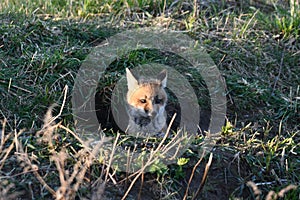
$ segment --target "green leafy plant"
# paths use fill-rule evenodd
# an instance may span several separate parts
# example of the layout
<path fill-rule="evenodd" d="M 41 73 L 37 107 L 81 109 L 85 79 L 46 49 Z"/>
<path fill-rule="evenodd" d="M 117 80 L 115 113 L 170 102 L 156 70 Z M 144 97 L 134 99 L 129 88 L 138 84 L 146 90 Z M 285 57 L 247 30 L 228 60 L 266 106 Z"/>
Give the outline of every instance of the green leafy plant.
<path fill-rule="evenodd" d="M 177 167 L 175 168 L 175 172 L 174 177 L 175 179 L 179 179 L 185 177 L 185 173 L 183 169 L 183 166 L 187 164 L 189 162 L 189 158 L 185 158 L 181 157 L 183 158 L 178 158 L 177 161 Z"/>
<path fill-rule="evenodd" d="M 276 19 L 276 23 L 278 27 L 278 28 L 284 36 L 284 37 L 288 37 L 290 34 L 294 34 L 299 37 L 300 33 L 300 6 L 299 1 L 295 0 L 290 0 L 290 2 L 289 9 L 283 8 L 280 7 L 275 4 L 274 5 L 277 14 L 275 14 Z"/>

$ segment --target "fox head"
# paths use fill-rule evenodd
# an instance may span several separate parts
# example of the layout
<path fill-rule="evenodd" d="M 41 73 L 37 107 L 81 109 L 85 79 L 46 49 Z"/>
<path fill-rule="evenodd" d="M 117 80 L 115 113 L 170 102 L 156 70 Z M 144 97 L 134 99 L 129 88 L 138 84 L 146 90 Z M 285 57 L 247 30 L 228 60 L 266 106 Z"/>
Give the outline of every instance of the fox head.
<path fill-rule="evenodd" d="M 152 79 L 136 78 L 127 67 L 126 70 L 126 74 L 128 87 L 127 98 L 127 102 L 130 107 L 129 113 L 132 117 L 136 118 L 153 119 L 159 116 L 163 116 L 164 114 L 165 107 L 167 100 L 167 95 L 164 89 L 167 83 L 167 71 L 165 70 L 161 71 L 157 76 L 156 79 Z"/>

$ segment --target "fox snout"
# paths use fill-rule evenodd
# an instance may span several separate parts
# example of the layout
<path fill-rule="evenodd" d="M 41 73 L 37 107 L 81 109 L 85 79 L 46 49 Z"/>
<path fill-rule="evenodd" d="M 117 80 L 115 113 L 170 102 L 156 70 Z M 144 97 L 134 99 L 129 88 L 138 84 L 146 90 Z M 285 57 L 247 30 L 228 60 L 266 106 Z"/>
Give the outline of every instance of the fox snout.
<path fill-rule="evenodd" d="M 151 118 L 155 118 L 157 114 L 157 111 L 154 110 L 150 108 L 149 110 L 149 108 L 145 108 L 144 110 L 147 115 Z"/>

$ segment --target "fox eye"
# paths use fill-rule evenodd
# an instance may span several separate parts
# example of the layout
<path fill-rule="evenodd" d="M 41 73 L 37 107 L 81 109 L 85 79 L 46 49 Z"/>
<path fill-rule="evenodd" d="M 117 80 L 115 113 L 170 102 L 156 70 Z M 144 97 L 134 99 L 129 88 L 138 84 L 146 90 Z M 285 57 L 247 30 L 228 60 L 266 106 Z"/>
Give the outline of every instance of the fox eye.
<path fill-rule="evenodd" d="M 163 101 L 163 99 L 160 99 L 157 95 L 154 99 L 154 103 L 157 104 L 161 104 Z"/>
<path fill-rule="evenodd" d="M 146 103 L 146 99 L 141 99 L 139 100 L 141 104 L 142 102 L 143 104 Z"/>

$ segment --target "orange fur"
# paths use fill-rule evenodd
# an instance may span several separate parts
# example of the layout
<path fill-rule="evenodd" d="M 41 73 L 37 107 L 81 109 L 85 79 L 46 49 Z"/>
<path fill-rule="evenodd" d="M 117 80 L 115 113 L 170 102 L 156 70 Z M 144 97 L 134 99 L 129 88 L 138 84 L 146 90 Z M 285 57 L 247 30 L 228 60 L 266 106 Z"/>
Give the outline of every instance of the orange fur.
<path fill-rule="evenodd" d="M 164 89 L 166 85 L 166 71 L 161 72 L 158 77 L 158 79 L 140 80 L 136 79 L 127 68 L 127 81 L 128 85 L 127 102 L 129 106 L 128 110 L 129 118 L 129 122 L 128 133 L 138 133 L 146 135 L 152 134 L 150 135 L 161 133 L 165 127 L 166 120 L 164 112 L 167 99 L 167 95 Z"/>

